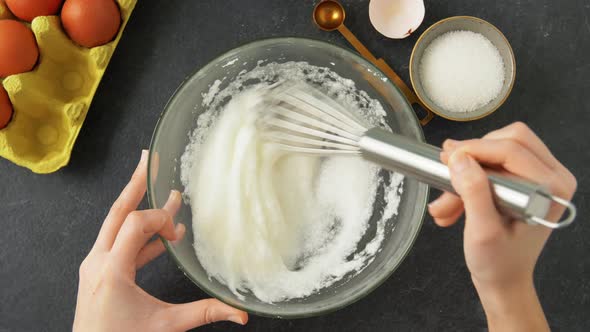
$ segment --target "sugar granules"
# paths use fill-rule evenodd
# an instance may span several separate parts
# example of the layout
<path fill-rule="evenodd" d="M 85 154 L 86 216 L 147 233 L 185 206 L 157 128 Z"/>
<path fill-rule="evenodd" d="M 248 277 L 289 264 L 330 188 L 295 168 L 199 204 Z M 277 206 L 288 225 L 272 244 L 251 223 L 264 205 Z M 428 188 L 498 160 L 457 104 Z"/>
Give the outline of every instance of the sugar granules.
<path fill-rule="evenodd" d="M 433 40 L 424 51 L 419 70 L 421 82 L 425 92 L 432 101 L 445 110 L 451 112 L 470 112 L 488 104 L 500 94 L 504 83 L 504 62 L 498 50 L 493 43 L 481 34 L 469 31 L 458 30 L 445 33 Z"/>

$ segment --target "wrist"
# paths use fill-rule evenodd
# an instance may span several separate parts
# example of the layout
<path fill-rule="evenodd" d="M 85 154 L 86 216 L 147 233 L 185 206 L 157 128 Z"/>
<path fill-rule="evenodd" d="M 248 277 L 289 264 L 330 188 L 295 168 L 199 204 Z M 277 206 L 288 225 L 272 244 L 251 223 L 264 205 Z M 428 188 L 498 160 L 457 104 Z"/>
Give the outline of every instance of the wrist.
<path fill-rule="evenodd" d="M 509 296 L 516 293 L 526 293 L 535 292 L 534 284 L 532 274 L 528 274 L 523 276 L 509 278 L 505 280 L 496 280 L 492 281 L 480 279 L 473 275 L 471 275 L 471 279 L 479 295 L 484 295 L 505 296 Z"/>
<path fill-rule="evenodd" d="M 473 277 L 472 279 L 479 296 L 487 318 L 490 331 L 520 331 L 524 330 L 545 331 L 549 330 L 542 308 L 537 296 L 532 277 L 512 280 L 508 282 L 494 283 L 480 281 Z"/>
<path fill-rule="evenodd" d="M 532 297 L 537 298 L 537 297 L 532 278 L 526 278 L 519 280 L 512 280 L 504 282 L 490 282 L 478 280 L 472 276 L 472 281 L 476 289 L 484 308 L 496 311 L 504 309 L 508 309 L 513 306 L 518 306 L 518 302 L 528 300 Z"/>

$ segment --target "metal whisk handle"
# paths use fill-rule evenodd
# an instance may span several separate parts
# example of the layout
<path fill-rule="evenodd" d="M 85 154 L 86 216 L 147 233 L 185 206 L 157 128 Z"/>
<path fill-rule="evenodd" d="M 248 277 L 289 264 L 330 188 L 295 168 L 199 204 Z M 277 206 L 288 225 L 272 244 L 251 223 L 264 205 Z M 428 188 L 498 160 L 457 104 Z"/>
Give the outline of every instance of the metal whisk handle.
<path fill-rule="evenodd" d="M 369 129 L 361 138 L 359 144 L 363 157 L 368 160 L 375 162 L 387 169 L 401 173 L 441 190 L 455 193 L 450 178 L 450 173 L 448 167 L 440 161 L 440 149 L 431 145 L 417 141 L 377 128 Z M 503 213 L 518 220 L 526 221 L 531 224 L 539 224 L 553 229 L 564 227 L 572 223 L 576 215 L 576 209 L 571 202 L 552 195 L 542 186 L 517 178 L 512 178 L 488 172 L 488 177 L 491 183 L 498 209 Z M 569 212 L 565 219 L 558 222 L 552 222 L 545 219 L 553 202 L 565 206 Z"/>

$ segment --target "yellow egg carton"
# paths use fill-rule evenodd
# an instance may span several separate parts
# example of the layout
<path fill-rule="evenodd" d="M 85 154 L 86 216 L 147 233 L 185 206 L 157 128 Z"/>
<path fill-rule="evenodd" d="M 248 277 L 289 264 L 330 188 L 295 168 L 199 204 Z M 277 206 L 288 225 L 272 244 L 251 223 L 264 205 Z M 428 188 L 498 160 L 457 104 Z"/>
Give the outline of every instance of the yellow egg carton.
<path fill-rule="evenodd" d="M 138 0 L 117 0 L 121 12 L 122 22 L 119 32 L 113 41 L 105 45 L 88 49 L 77 45 L 65 34 L 58 16 L 44 16 L 35 18 L 30 24 L 39 48 L 39 61 L 33 71 L 10 76 L 5 78 L 2 83 L 7 91 L 13 106 L 14 112 L 12 120 L 5 129 L 0 130 L 0 156 L 29 169 L 36 173 L 44 174 L 53 172 L 68 164 L 74 144 L 84 121 L 97 88 L 131 14 Z M 6 18 L 10 15 L 0 2 L 0 18 Z"/>

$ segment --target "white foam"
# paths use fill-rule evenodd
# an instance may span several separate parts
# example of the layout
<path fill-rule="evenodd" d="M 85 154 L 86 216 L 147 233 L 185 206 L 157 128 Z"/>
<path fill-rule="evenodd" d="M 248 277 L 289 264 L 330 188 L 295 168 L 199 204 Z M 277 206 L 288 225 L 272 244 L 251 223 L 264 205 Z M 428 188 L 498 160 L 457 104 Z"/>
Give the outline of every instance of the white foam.
<path fill-rule="evenodd" d="M 386 184 L 379 175 L 380 169 L 358 157 L 339 157 L 322 158 L 286 154 L 260 139 L 255 124 L 261 96 L 258 87 L 272 84 L 280 79 L 305 80 L 358 111 L 373 125 L 384 125 L 385 112 L 379 102 L 370 98 L 364 91 L 358 91 L 351 80 L 342 78 L 327 68 L 315 67 L 303 62 L 266 63 L 259 61 L 257 68 L 241 74 L 219 91 L 220 83 L 213 84 L 203 101 L 204 113 L 198 118 L 197 125 L 191 136 L 191 141 L 182 157 L 181 179 L 192 208 L 196 255 L 209 276 L 225 284 L 237 295 L 252 293 L 262 301 L 275 302 L 307 296 L 340 280 L 346 275 L 358 273 L 370 263 L 381 246 L 387 221 L 396 214 L 400 199 L 403 176 L 392 173 Z M 384 188 L 384 206 L 377 213 L 376 232 L 363 248 L 356 248 L 369 228 L 369 221 L 374 212 L 374 204 L 379 186 Z"/>

